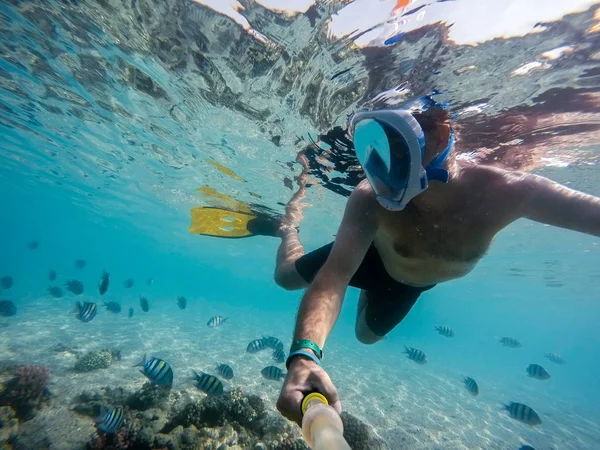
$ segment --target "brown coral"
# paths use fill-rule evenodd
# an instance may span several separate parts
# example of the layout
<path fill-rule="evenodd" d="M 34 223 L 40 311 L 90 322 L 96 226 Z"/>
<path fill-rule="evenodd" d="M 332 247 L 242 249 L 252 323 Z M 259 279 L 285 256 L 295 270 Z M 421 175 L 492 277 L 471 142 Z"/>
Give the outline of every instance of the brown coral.
<path fill-rule="evenodd" d="M 49 367 L 38 365 L 26 365 L 15 368 L 13 378 L 8 381 L 4 387 L 4 391 L 0 397 L 0 404 L 9 406 L 13 408 L 18 418 L 24 421 L 29 420 L 33 417 L 36 411 L 49 399 L 50 395 L 48 388 L 51 376 Z"/>

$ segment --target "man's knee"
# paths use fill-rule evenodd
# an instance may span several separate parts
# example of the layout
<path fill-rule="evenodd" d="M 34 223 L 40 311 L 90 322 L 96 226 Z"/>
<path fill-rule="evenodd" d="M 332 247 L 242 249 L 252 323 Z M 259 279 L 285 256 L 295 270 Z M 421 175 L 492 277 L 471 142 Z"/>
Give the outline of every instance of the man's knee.
<path fill-rule="evenodd" d="M 300 275 L 297 271 L 294 263 L 275 268 L 274 279 L 277 285 L 287 290 L 295 290 L 300 289 L 306 286 L 306 282 Z"/>
<path fill-rule="evenodd" d="M 369 327 L 366 322 L 365 317 L 365 311 L 363 310 L 359 315 L 356 323 L 355 330 L 355 334 L 358 341 L 364 344 L 370 345 L 378 342 L 384 338 L 384 336 L 380 336 L 374 333 Z"/>

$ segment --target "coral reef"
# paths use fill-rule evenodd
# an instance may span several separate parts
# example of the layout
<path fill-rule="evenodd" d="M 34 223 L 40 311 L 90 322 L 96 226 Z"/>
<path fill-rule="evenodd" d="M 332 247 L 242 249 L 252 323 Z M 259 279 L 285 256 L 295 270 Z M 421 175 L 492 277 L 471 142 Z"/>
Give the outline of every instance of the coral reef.
<path fill-rule="evenodd" d="M 17 310 L 16 306 L 12 301 L 8 300 L 0 300 L 0 316 L 3 316 L 8 317 L 16 315 Z"/>
<path fill-rule="evenodd" d="M 238 389 L 217 397 L 205 396 L 201 401 L 189 401 L 189 397 L 179 391 L 173 393 L 147 383 L 139 391 L 131 393 L 121 389 L 106 388 L 96 392 L 85 392 L 80 395 L 73 410 L 91 417 L 96 417 L 101 405 L 124 405 L 125 426 L 114 435 L 106 435 L 99 433 L 87 445 L 88 450 L 103 449 L 144 449 L 211 450 L 233 449 L 242 450 L 307 450 L 308 448 L 300 436 L 299 428 L 288 422 L 276 413 L 268 410 L 263 400 L 259 396 L 245 394 Z M 183 401 L 179 405 L 177 399 Z"/>
<path fill-rule="evenodd" d="M 341 416 L 344 427 L 344 437 L 348 443 L 352 450 L 389 450 L 389 448 L 383 439 L 376 435 L 371 427 L 354 416 L 346 412 L 342 412 Z"/>
<path fill-rule="evenodd" d="M 19 423 L 15 412 L 9 407 L 0 407 L 0 449 L 8 449 L 13 448 L 12 445 L 16 442 Z"/>
<path fill-rule="evenodd" d="M 103 368 L 107 368 L 111 366 L 115 360 L 121 360 L 121 355 L 119 350 L 103 349 L 98 351 L 92 351 L 79 358 L 75 364 L 74 370 L 78 372 L 87 372 Z"/>
<path fill-rule="evenodd" d="M 38 365 L 26 365 L 17 367 L 13 369 L 13 377 L 7 381 L 3 387 L 0 396 L 0 405 L 5 406 L 9 406 L 15 411 L 17 418 L 23 421 L 29 420 L 34 416 L 36 411 L 46 404 L 50 397 L 50 393 L 48 387 L 50 380 L 50 368 Z"/>

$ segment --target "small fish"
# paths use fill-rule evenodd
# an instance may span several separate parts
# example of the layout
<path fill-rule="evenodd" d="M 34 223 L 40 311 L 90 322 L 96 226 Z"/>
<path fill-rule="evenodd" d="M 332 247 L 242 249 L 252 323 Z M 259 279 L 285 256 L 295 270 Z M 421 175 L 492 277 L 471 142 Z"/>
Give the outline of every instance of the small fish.
<path fill-rule="evenodd" d="M 96 420 L 98 430 L 108 434 L 113 434 L 121 428 L 124 422 L 124 415 L 123 408 L 121 407 L 105 409 L 102 405 L 100 415 Z"/>
<path fill-rule="evenodd" d="M 85 268 L 86 264 L 86 261 L 82 259 L 77 259 L 74 264 L 76 268 L 81 269 Z"/>
<path fill-rule="evenodd" d="M 152 286 L 154 282 L 153 278 L 148 278 L 147 280 L 147 284 L 148 286 Z"/>
<path fill-rule="evenodd" d="M 520 447 L 519 450 L 535 450 L 532 446 L 528 445 L 524 445 Z"/>
<path fill-rule="evenodd" d="M 269 336 L 263 336 L 262 338 L 265 343 L 265 346 L 274 350 L 280 349 L 283 350 L 284 346 L 283 342 L 279 339 L 277 337 Z"/>
<path fill-rule="evenodd" d="M 451 338 L 455 336 L 455 332 L 452 329 L 445 325 L 440 325 L 442 326 L 436 326 L 435 329 L 437 331 L 439 335 L 446 337 Z"/>
<path fill-rule="evenodd" d="M 261 373 L 263 377 L 269 380 L 274 380 L 278 381 L 279 380 L 286 375 L 281 369 L 275 366 L 267 366 L 261 370 Z"/>
<path fill-rule="evenodd" d="M 104 295 L 107 291 L 109 286 L 110 278 L 109 273 L 104 270 L 99 283 L 98 290 L 99 288 L 99 293 L 100 295 Z"/>
<path fill-rule="evenodd" d="M 76 316 L 80 321 L 85 322 L 89 322 L 96 316 L 97 312 L 97 307 L 96 303 L 88 302 L 83 302 L 83 304 L 77 301 L 74 312 Z"/>
<path fill-rule="evenodd" d="M 187 302 L 186 298 L 182 296 L 179 296 L 177 299 L 177 304 L 180 309 L 183 310 L 186 308 Z"/>
<path fill-rule="evenodd" d="M 56 286 L 51 286 L 47 288 L 48 295 L 49 294 L 55 298 L 60 298 L 63 296 L 63 292 L 61 288 Z"/>
<path fill-rule="evenodd" d="M 54 269 L 50 269 L 49 272 L 48 277 L 49 281 L 55 281 L 57 277 L 57 273 Z"/>
<path fill-rule="evenodd" d="M 126 289 L 132 288 L 134 284 L 134 280 L 130 278 L 123 282 L 123 284 Z"/>
<path fill-rule="evenodd" d="M 280 364 L 285 362 L 286 358 L 286 356 L 285 352 L 281 349 L 277 348 L 273 352 L 272 356 L 273 360 Z"/>
<path fill-rule="evenodd" d="M 135 308 L 131 307 L 130 306 L 128 314 L 128 318 L 132 318 L 134 314 L 134 309 Z"/>
<path fill-rule="evenodd" d="M 409 359 L 413 361 L 418 364 L 422 365 L 427 363 L 427 359 L 425 353 L 420 350 L 410 347 L 405 347 L 405 353 Z"/>
<path fill-rule="evenodd" d="M 67 289 L 67 290 L 76 295 L 80 295 L 83 293 L 84 289 L 83 283 L 77 280 L 68 280 L 66 284 L 65 285 Z"/>
<path fill-rule="evenodd" d="M 228 318 L 225 318 L 221 316 L 213 316 L 215 317 L 211 317 L 207 323 L 207 326 L 211 328 L 216 328 L 222 325 Z"/>
<path fill-rule="evenodd" d="M 498 340 L 503 346 L 511 348 L 519 348 L 522 346 L 520 342 L 514 338 L 510 337 L 501 337 L 503 338 L 498 338 Z"/>
<path fill-rule="evenodd" d="M 216 376 L 205 373 L 201 371 L 199 373 L 193 370 L 196 380 L 196 387 L 204 392 L 209 395 L 219 395 L 223 393 L 223 384 Z"/>
<path fill-rule="evenodd" d="M 247 348 L 247 352 L 250 353 L 255 353 L 266 348 L 267 348 L 263 339 L 255 339 L 248 344 Z"/>
<path fill-rule="evenodd" d="M 217 373 L 223 377 L 224 379 L 229 380 L 233 378 L 234 374 L 233 370 L 229 365 L 225 364 L 217 364 L 216 369 Z"/>
<path fill-rule="evenodd" d="M 538 414 L 530 407 L 524 404 L 513 402 L 502 407 L 508 412 L 510 417 L 521 422 L 531 426 L 535 426 L 541 424 L 542 422 Z"/>
<path fill-rule="evenodd" d="M 148 300 L 140 295 L 140 306 L 141 308 L 144 312 L 148 312 L 149 310 L 149 305 Z"/>
<path fill-rule="evenodd" d="M 37 240 L 33 240 L 28 243 L 28 248 L 32 250 L 37 249 L 39 246 L 39 242 Z"/>
<path fill-rule="evenodd" d="M 534 378 L 540 380 L 546 380 L 550 378 L 551 377 L 549 373 L 541 366 L 537 364 L 530 364 L 527 368 L 526 370 L 529 377 Z"/>
<path fill-rule="evenodd" d="M 465 387 L 470 394 L 474 396 L 477 396 L 479 392 L 478 384 L 477 383 L 473 378 L 469 377 L 464 377 L 463 382 L 465 386 Z"/>
<path fill-rule="evenodd" d="M 121 305 L 117 302 L 112 301 L 110 302 L 104 302 L 104 308 L 105 306 L 107 310 L 113 313 L 120 313 L 121 311 Z"/>
<path fill-rule="evenodd" d="M 142 361 L 135 365 L 134 367 L 141 366 L 140 372 L 148 378 L 153 385 L 172 386 L 173 378 L 173 371 L 170 365 L 164 360 L 154 357 L 147 359 L 145 354 Z"/>
<path fill-rule="evenodd" d="M 2 276 L 4 277 L 0 278 L 0 287 L 3 289 L 9 289 L 13 286 L 14 282 L 14 280 L 12 276 Z"/>
<path fill-rule="evenodd" d="M 562 365 L 566 363 L 565 359 L 558 353 L 546 353 L 544 356 L 551 361 L 557 364 L 558 364 Z"/>

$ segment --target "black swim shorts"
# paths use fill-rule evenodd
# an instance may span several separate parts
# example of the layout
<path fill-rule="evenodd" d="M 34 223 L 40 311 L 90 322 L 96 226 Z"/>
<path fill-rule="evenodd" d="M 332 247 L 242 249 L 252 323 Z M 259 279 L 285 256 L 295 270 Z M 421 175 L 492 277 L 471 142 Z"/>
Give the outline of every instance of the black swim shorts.
<path fill-rule="evenodd" d="M 420 287 L 411 286 L 395 281 L 387 272 L 377 250 L 373 244 L 367 252 L 360 266 L 348 285 L 361 289 L 366 293 L 368 301 L 365 313 L 366 324 L 372 332 L 379 336 L 384 336 L 403 320 L 422 293 L 432 288 L 434 286 Z M 330 243 L 299 258 L 295 264 L 296 270 L 310 284 L 327 259 L 334 243 Z"/>

